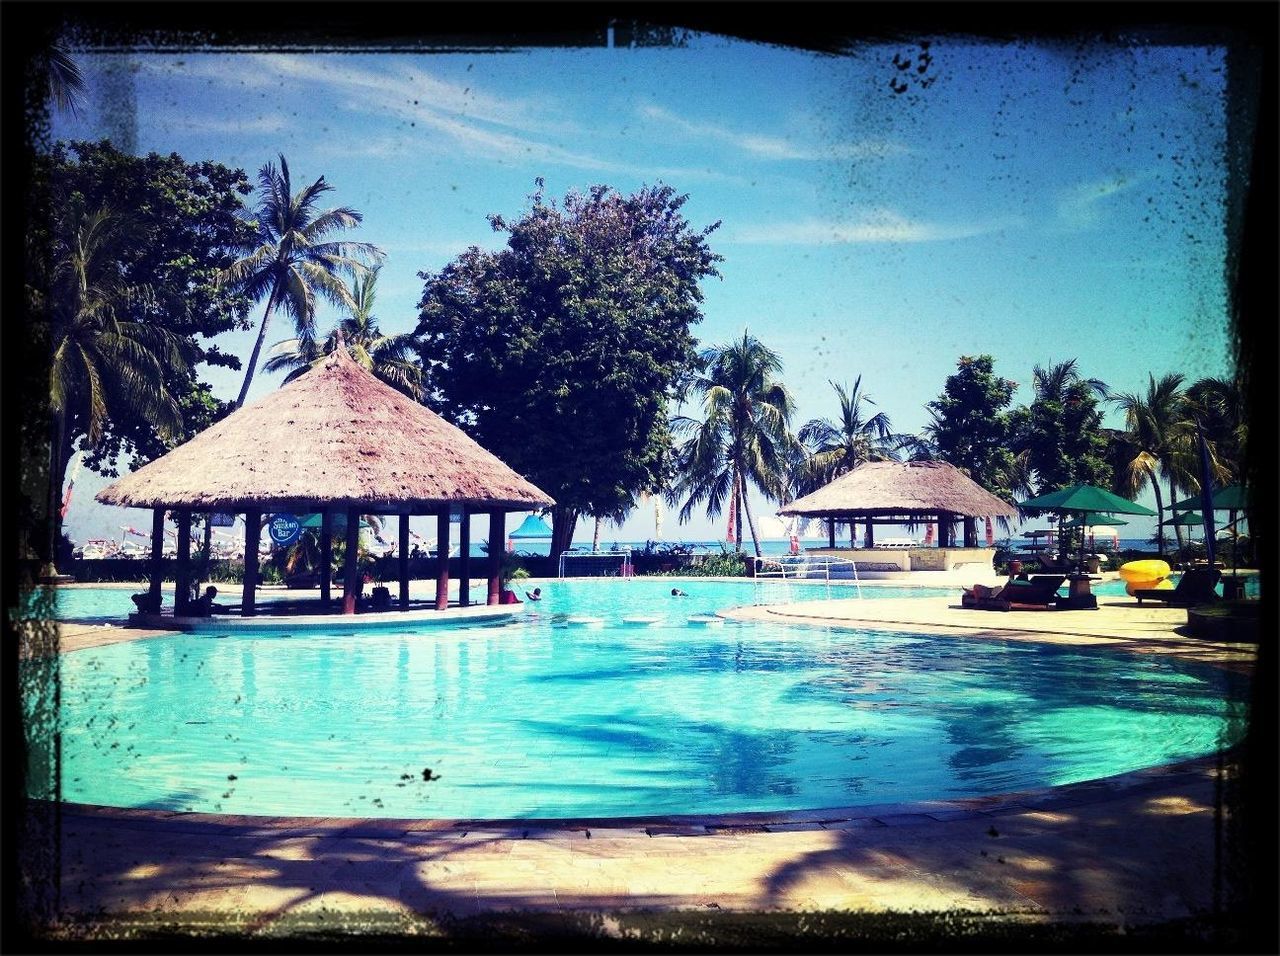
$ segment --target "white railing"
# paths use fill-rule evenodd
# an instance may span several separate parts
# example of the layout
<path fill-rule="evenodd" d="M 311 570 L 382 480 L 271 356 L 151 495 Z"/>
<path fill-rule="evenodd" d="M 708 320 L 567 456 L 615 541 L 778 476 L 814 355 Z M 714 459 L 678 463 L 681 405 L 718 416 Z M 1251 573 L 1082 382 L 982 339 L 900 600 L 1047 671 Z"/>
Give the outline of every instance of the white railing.
<path fill-rule="evenodd" d="M 632 577 L 634 573 L 630 551 L 565 551 L 559 556 L 558 577 L 582 577 L 593 576 Z"/>
<path fill-rule="evenodd" d="M 793 600 L 793 591 L 790 586 L 800 582 L 821 581 L 827 585 L 827 597 L 831 597 L 830 584 L 832 579 L 852 578 L 858 598 L 862 597 L 856 562 L 850 559 L 824 555 L 799 554 L 773 558 L 755 558 L 754 578 L 756 585 L 755 604 L 772 603 L 785 603 Z M 776 588 L 768 587 L 775 584 L 780 587 Z"/>

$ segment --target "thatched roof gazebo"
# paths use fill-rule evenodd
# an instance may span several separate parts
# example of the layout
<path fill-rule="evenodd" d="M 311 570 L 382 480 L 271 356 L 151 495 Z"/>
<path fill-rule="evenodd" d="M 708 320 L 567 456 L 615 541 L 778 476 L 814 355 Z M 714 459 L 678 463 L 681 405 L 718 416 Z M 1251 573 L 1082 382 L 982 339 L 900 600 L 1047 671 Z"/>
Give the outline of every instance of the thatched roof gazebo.
<path fill-rule="evenodd" d="M 820 489 L 782 507 L 778 514 L 829 519 L 831 547 L 835 548 L 834 529 L 835 521 L 866 522 L 865 548 L 874 548 L 874 525 L 879 524 L 915 524 L 937 520 L 940 528 L 938 547 L 951 547 L 950 526 L 956 519 L 964 519 L 966 546 L 976 546 L 975 518 L 982 517 L 1012 517 L 1018 514 L 1014 506 L 995 497 L 954 466 L 941 462 L 912 462 L 884 461 L 864 463 Z"/>
<path fill-rule="evenodd" d="M 241 513 L 246 516 L 244 615 L 253 615 L 260 531 L 263 513 L 322 513 L 323 519 L 321 567 L 330 567 L 330 514 L 341 509 L 347 513 L 344 613 L 354 613 L 358 582 L 355 562 L 360 514 L 399 515 L 400 606 L 407 609 L 409 516 L 435 513 L 438 523 L 437 609 L 447 606 L 450 509 L 461 510 L 462 604 L 468 604 L 471 513 L 486 512 L 490 519 L 489 603 L 498 603 L 499 564 L 504 551 L 504 516 L 509 511 L 549 507 L 552 499 L 446 420 L 377 379 L 339 347 L 324 363 L 253 404 L 240 409 L 172 451 L 108 486 L 96 496 L 102 503 L 155 509 L 152 540 L 153 566 L 151 597 L 158 612 L 164 511 L 175 511 L 179 526 L 177 613 L 183 611 L 189 585 L 190 520 L 193 512 Z M 321 574 L 321 599 L 328 604 L 329 574 Z"/>

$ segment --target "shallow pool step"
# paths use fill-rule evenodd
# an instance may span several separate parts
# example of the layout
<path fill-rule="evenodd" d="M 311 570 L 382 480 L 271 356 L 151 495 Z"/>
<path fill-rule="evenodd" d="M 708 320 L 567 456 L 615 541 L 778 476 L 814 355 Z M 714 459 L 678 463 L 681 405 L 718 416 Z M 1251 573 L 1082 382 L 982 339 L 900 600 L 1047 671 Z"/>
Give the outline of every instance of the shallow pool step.
<path fill-rule="evenodd" d="M 604 618 L 596 616 L 582 615 L 574 615 L 567 618 L 566 622 L 569 626 L 590 627 L 604 627 Z"/>
<path fill-rule="evenodd" d="M 724 618 L 711 615 L 696 615 L 688 618 L 689 625 L 694 626 L 712 627 L 723 626 L 725 622 Z"/>
<path fill-rule="evenodd" d="M 622 618 L 622 624 L 630 626 L 653 626 L 661 622 L 661 618 L 656 616 L 640 615 L 633 615 Z"/>

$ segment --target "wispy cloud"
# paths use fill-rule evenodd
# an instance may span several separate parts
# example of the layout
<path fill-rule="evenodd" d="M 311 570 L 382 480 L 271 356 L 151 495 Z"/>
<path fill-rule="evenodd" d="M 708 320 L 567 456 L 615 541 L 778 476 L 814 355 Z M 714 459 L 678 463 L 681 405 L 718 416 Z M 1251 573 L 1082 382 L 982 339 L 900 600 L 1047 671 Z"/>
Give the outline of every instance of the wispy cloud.
<path fill-rule="evenodd" d="M 872 209 L 853 220 L 839 221 L 812 218 L 782 223 L 749 225 L 732 230 L 720 241 L 746 244 L 813 245 L 917 243 L 965 239 L 1007 230 L 1022 225 L 1021 220 L 1013 218 L 975 222 L 943 223 L 911 219 L 889 209 Z"/>
<path fill-rule="evenodd" d="M 225 135 L 277 134 L 291 128 L 293 124 L 282 116 L 263 116 L 252 118 L 224 118 L 197 116 L 180 116 L 158 117 L 153 114 L 150 120 L 158 127 L 176 131 Z"/>
<path fill-rule="evenodd" d="M 909 148 L 894 141 L 879 139 L 869 139 L 853 143 L 805 144 L 790 138 L 740 130 L 709 122 L 694 122 L 659 106 L 646 104 L 638 108 L 641 115 L 674 128 L 694 138 L 711 140 L 726 144 L 742 151 L 764 159 L 785 160 L 840 160 L 882 158 L 910 153 Z"/>
<path fill-rule="evenodd" d="M 1099 224 L 1102 220 L 1106 200 L 1130 190 L 1150 177 L 1144 174 L 1118 174 L 1112 176 L 1079 184 L 1066 190 L 1059 196 L 1057 206 L 1057 222 L 1060 227 L 1071 230 L 1083 230 Z"/>
<path fill-rule="evenodd" d="M 367 68 L 357 58 L 329 55 L 261 54 L 216 58 L 196 56 L 184 61 L 182 73 L 234 88 L 298 85 L 311 97 L 322 97 L 341 110 L 390 118 L 402 124 L 396 133 L 341 149 L 376 158 L 426 151 L 446 151 L 505 165 L 534 163 L 559 165 L 595 172 L 628 174 L 641 177 L 726 178 L 719 170 L 676 167 L 658 167 L 612 159 L 563 142 L 587 137 L 579 124 L 565 115 L 551 98 L 499 97 L 476 87 L 450 82 L 402 61 Z M 433 140 L 417 132 L 437 134 Z"/>

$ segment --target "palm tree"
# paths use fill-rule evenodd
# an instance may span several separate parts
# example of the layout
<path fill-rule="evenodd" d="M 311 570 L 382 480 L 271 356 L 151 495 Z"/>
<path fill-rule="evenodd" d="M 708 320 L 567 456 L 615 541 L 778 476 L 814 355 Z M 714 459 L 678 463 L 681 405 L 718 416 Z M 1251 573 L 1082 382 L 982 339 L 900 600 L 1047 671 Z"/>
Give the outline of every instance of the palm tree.
<path fill-rule="evenodd" d="M 125 237 L 125 223 L 107 207 L 90 211 L 74 210 L 68 214 L 62 234 L 56 238 L 47 294 L 31 290 L 33 312 L 49 337 L 51 355 L 49 386 L 54 425 L 50 475 L 52 514 L 57 523 L 61 490 L 74 439 L 69 427 L 72 421 L 90 446 L 99 440 L 109 417 L 137 416 L 154 425 L 165 440 L 173 440 L 182 430 L 182 415 L 177 402 L 164 385 L 166 368 L 186 369 L 178 337 L 158 326 L 121 317 L 121 313 L 147 299 L 148 289 L 125 285 L 115 267 L 113 250 Z"/>
<path fill-rule="evenodd" d="M 1109 389 L 1105 383 L 1096 378 L 1084 379 L 1080 376 L 1076 359 L 1071 359 L 1057 363 L 1051 362 L 1046 366 L 1034 365 L 1033 370 L 1033 386 L 1035 398 L 1045 401 L 1054 401 L 1061 404 L 1065 401 L 1067 388 L 1078 381 L 1083 381 L 1101 398 L 1105 399 L 1109 397 Z"/>
<path fill-rule="evenodd" d="M 1237 382 L 1224 378 L 1211 377 L 1198 380 L 1185 390 L 1187 416 L 1203 425 L 1213 464 L 1219 472 L 1217 479 L 1227 482 L 1242 480 L 1248 436 L 1248 417 L 1243 394 Z"/>
<path fill-rule="evenodd" d="M 276 308 L 284 308 L 293 320 L 298 338 L 314 338 L 315 297 L 317 292 L 334 304 L 354 310 L 355 304 L 342 275 L 360 276 L 368 269 L 368 261 L 380 261 L 384 255 L 376 246 L 365 242 L 321 241 L 330 233 L 355 227 L 363 220 L 361 214 L 345 206 L 317 212 L 314 206 L 321 195 L 333 188 L 322 177 L 293 195 L 288 164 L 281 153 L 279 171 L 270 161 L 259 171 L 259 185 L 262 195 L 257 211 L 258 247 L 223 271 L 219 282 L 239 287 L 252 301 L 267 296 L 267 302 L 236 405 L 243 406 L 255 371 L 270 319 Z"/>
<path fill-rule="evenodd" d="M 682 416 L 673 421 L 673 430 L 680 441 L 677 451 L 678 477 L 669 494 L 674 504 L 684 497 L 679 519 L 686 522 L 696 506 L 705 502 L 708 517 L 717 518 L 728 498 L 734 511 L 737 549 L 741 550 L 742 516 L 745 512 L 757 558 L 762 553 L 747 497 L 749 484 L 753 484 L 773 501 L 785 494 L 786 462 L 796 440 L 787 429 L 795 405 L 787 388 L 774 378 L 783 368 L 779 356 L 745 331 L 741 341 L 701 351 L 700 358 L 705 370 L 692 382 L 692 392 L 703 400 L 703 419 L 699 421 Z"/>
<path fill-rule="evenodd" d="M 1171 505 L 1177 498 L 1177 485 L 1189 486 L 1194 480 L 1186 415 L 1186 400 L 1181 388 L 1184 376 L 1170 372 L 1157 381 L 1151 373 L 1145 396 L 1134 393 L 1118 393 L 1110 399 L 1125 414 L 1125 431 L 1119 440 L 1113 439 L 1116 487 L 1119 493 L 1132 497 L 1149 485 L 1153 490 L 1161 523 L 1164 519 L 1164 507 L 1158 477 L 1164 477 L 1168 482 Z M 1158 534 L 1160 554 L 1164 553 L 1163 523 Z M 1181 547 L 1181 529 L 1175 525 L 1175 531 Z"/>
<path fill-rule="evenodd" d="M 863 404 L 874 405 L 874 400 L 861 389 L 861 376 L 857 376 L 851 389 L 829 380 L 839 401 L 839 415 L 837 423 L 823 418 L 810 420 L 799 430 L 798 439 L 808 452 L 801 474 L 801 493 L 813 491 L 867 461 L 881 461 L 896 458 L 895 450 L 903 443 L 903 437 L 892 435 L 890 419 L 884 411 L 864 418 Z M 852 547 L 853 527 L 851 523 L 850 531 Z"/>
<path fill-rule="evenodd" d="M 76 115 L 78 107 L 84 94 L 85 86 L 82 74 L 78 66 L 64 47 L 55 43 L 49 47 L 46 53 L 44 66 L 49 85 L 49 93 L 55 105 L 60 109 Z"/>
<path fill-rule="evenodd" d="M 353 358 L 383 381 L 417 401 L 421 401 L 423 395 L 421 367 L 409 358 L 413 353 L 413 334 L 382 334 L 372 313 L 376 296 L 376 284 L 380 267 L 373 267 L 366 275 L 356 277 L 353 283 L 351 313 L 330 330 L 322 343 L 306 335 L 284 340 L 273 346 L 263 367 L 268 372 L 290 370 L 283 383 L 288 383 L 321 362 L 343 342 Z"/>

